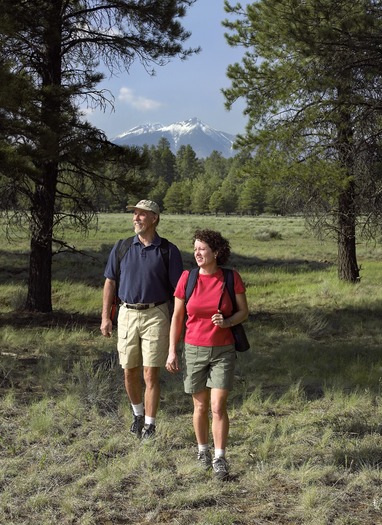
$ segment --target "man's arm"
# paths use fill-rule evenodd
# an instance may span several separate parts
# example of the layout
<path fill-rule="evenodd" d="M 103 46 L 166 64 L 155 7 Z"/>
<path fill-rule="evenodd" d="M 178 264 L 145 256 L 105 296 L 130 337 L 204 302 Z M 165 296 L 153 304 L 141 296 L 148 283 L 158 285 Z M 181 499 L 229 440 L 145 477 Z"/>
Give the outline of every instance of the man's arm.
<path fill-rule="evenodd" d="M 103 290 L 103 296 L 102 317 L 100 329 L 103 336 L 110 337 L 112 332 L 112 322 L 110 316 L 111 308 L 115 294 L 116 288 L 116 284 L 115 280 L 110 279 L 106 278 Z"/>

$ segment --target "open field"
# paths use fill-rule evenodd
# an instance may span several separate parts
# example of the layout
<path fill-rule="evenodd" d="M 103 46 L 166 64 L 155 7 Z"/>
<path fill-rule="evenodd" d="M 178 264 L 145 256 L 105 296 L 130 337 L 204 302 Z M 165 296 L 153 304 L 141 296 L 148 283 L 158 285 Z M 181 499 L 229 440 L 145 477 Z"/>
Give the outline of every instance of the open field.
<path fill-rule="evenodd" d="M 9 525 L 109 525 L 113 524 L 236 525 L 382 525 L 382 238 L 375 244 L 358 244 L 361 283 L 353 285 L 337 281 L 336 244 L 330 239 L 320 241 L 306 231 L 301 217 L 227 217 L 162 215 L 158 233 L 177 243 L 188 268 L 192 263 L 191 237 L 196 227 L 209 227 L 220 230 L 231 242 L 233 253 L 232 262 L 246 281 L 250 315 L 246 327 L 253 349 L 238 356 L 236 383 L 229 404 L 231 427 L 227 454 L 232 474 L 230 481 L 221 484 L 195 466 L 196 449 L 192 427 L 190 398 L 183 393 L 181 378 L 162 373 L 162 390 L 157 439 L 143 444 L 128 433 L 131 415 L 122 384 L 122 373 L 112 358 L 117 336 L 107 339 L 100 337 L 99 324 L 104 265 L 114 241 L 131 234 L 131 215 L 107 215 L 99 217 L 98 228 L 83 238 L 67 229 L 66 239 L 87 254 L 56 254 L 53 269 L 53 315 L 30 315 L 20 310 L 26 294 L 28 242 L 21 232 L 10 245 L 0 229 L 0 522 Z"/>

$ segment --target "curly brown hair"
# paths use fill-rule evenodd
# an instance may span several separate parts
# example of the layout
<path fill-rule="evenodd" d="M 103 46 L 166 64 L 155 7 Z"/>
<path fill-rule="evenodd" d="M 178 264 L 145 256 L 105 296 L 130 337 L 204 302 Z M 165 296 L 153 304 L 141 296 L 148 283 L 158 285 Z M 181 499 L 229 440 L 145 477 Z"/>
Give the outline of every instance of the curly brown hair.
<path fill-rule="evenodd" d="M 197 229 L 194 234 L 193 239 L 192 238 L 193 244 L 197 240 L 204 242 L 211 248 L 213 252 L 217 252 L 217 264 L 220 266 L 226 264 L 228 261 L 231 253 L 231 249 L 229 241 L 222 236 L 221 233 L 210 229 Z"/>

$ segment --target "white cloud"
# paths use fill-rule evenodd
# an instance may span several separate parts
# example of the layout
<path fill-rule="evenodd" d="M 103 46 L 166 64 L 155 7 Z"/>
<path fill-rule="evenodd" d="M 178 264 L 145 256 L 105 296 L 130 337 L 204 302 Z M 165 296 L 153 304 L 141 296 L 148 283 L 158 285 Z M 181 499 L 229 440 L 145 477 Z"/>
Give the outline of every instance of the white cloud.
<path fill-rule="evenodd" d="M 140 96 L 135 95 L 132 89 L 126 87 L 122 87 L 119 92 L 118 99 L 120 101 L 128 104 L 136 109 L 140 111 L 149 111 L 157 109 L 163 106 L 163 104 L 157 101 L 147 98 Z"/>
<path fill-rule="evenodd" d="M 87 116 L 92 115 L 95 111 L 95 109 L 94 108 L 86 107 L 85 108 L 81 108 L 81 113 L 83 116 Z"/>

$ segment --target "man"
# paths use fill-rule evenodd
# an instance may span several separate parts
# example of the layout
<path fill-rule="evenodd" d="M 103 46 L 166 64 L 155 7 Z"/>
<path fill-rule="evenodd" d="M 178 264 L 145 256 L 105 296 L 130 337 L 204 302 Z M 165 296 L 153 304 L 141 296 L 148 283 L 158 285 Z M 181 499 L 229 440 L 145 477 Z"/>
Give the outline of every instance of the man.
<path fill-rule="evenodd" d="M 156 426 L 156 416 L 159 403 L 160 387 L 159 381 L 160 369 L 166 362 L 168 351 L 170 318 L 168 304 L 183 269 L 180 251 L 175 245 L 169 242 L 167 256 L 163 257 L 163 246 L 161 251 L 161 239 L 156 230 L 159 222 L 160 212 L 158 204 L 150 200 L 142 200 L 135 206 L 127 206 L 133 210 L 133 224 L 136 235 L 126 253 L 120 261 L 120 276 L 117 275 L 118 261 L 118 242 L 113 248 L 109 256 L 104 275 L 106 279 L 104 285 L 101 330 L 103 336 L 111 336 L 112 324 L 110 317 L 111 308 L 116 289 L 116 282 L 119 282 L 118 295 L 121 301 L 121 305 L 118 316 L 118 345 L 119 361 L 124 371 L 124 380 L 126 391 L 132 406 L 134 417 L 130 430 L 138 437 L 149 438 L 155 434 Z M 142 367 L 145 386 L 144 403 L 142 396 Z"/>

